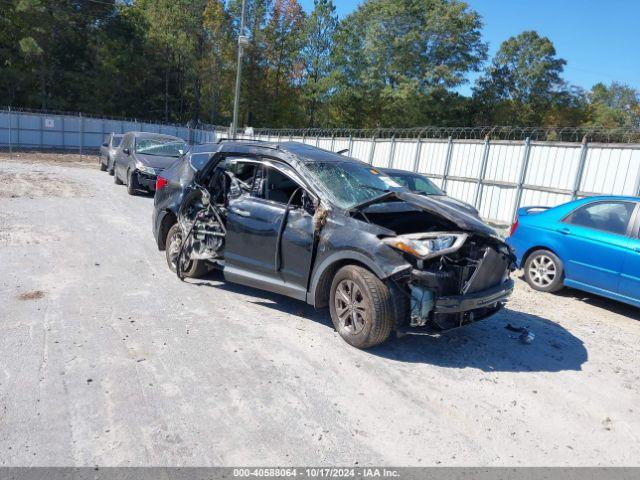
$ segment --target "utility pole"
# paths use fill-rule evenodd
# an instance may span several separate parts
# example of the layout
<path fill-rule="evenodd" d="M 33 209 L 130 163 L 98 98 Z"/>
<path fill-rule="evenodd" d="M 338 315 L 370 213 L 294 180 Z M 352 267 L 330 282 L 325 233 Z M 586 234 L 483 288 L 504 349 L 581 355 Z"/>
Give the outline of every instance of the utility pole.
<path fill-rule="evenodd" d="M 237 134 L 238 115 L 241 83 L 241 74 L 243 50 L 244 47 L 249 45 L 248 38 L 244 35 L 245 27 L 245 18 L 246 0 L 242 0 L 241 20 L 238 41 L 237 68 L 236 76 L 235 91 L 233 114 L 233 118 L 231 135 L 234 140 Z"/>

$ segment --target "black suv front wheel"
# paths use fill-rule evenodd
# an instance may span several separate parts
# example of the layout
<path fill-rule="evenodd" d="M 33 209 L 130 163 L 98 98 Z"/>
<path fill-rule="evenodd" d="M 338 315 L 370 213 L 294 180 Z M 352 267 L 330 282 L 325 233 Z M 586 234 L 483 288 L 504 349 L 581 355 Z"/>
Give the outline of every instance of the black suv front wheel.
<path fill-rule="evenodd" d="M 388 286 L 369 270 L 355 265 L 348 265 L 338 270 L 332 282 L 330 294 L 330 311 L 333 324 L 337 331 L 346 342 L 357 348 L 369 348 L 382 343 L 389 337 L 394 323 L 393 317 L 394 313 L 393 300 Z"/>

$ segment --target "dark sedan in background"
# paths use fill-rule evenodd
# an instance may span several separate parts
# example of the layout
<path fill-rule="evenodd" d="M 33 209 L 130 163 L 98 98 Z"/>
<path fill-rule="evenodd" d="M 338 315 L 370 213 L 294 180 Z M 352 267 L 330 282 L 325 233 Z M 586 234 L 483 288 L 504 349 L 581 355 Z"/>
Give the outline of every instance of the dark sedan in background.
<path fill-rule="evenodd" d="M 453 203 L 455 206 L 475 215 L 479 214 L 478 210 L 473 206 L 465 202 L 453 198 L 447 195 L 445 191 L 436 186 L 429 178 L 424 175 L 418 173 L 397 169 L 392 169 L 386 168 L 381 170 L 392 178 L 399 184 L 415 193 L 422 195 L 427 195 L 434 199 L 441 199 L 445 200 L 449 203 Z"/>
<path fill-rule="evenodd" d="M 154 192 L 157 175 L 173 164 L 187 149 L 187 145 L 184 140 L 173 136 L 142 132 L 127 132 L 123 138 L 122 143 L 115 156 L 114 167 L 114 182 L 119 185 L 125 183 L 129 194 L 134 195 L 140 191 Z"/>
<path fill-rule="evenodd" d="M 101 171 L 109 171 L 110 174 L 113 174 L 113 160 L 122 140 L 123 135 L 112 133 L 107 135 L 101 145 L 99 152 L 99 163 Z"/>

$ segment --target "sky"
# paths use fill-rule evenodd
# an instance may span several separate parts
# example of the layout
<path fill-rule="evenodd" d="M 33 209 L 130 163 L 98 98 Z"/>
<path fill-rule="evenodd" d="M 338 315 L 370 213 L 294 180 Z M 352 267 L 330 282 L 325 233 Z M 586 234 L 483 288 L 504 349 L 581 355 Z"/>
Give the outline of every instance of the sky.
<path fill-rule="evenodd" d="M 563 74 L 565 81 L 589 90 L 595 83 L 602 82 L 608 84 L 615 80 L 640 90 L 640 0 L 465 0 L 468 4 L 482 16 L 484 22 L 483 33 L 484 40 L 489 43 L 489 60 L 499 47 L 501 42 L 526 30 L 535 30 L 540 34 L 547 37 L 554 43 L 558 56 L 568 61 Z M 360 0 L 334 0 L 339 16 L 344 17 L 357 8 Z M 470 95 L 472 85 L 479 74 L 470 74 L 469 83 L 457 89 L 461 94 Z M 305 10 L 310 11 L 313 7 L 313 0 L 299 0 Z"/>

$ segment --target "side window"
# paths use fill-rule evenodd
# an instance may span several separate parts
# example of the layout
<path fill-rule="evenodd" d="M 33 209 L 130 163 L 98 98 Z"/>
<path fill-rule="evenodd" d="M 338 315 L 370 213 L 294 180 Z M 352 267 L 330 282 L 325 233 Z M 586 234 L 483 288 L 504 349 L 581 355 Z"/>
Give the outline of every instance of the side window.
<path fill-rule="evenodd" d="M 246 184 L 251 188 L 253 185 L 257 170 L 259 169 L 259 164 L 251 162 L 244 161 L 241 159 L 230 158 L 225 161 L 225 170 L 230 172 L 239 180 Z"/>
<path fill-rule="evenodd" d="M 249 161 L 249 159 L 240 157 L 228 157 L 217 165 L 208 181 L 206 181 L 208 187 L 219 193 L 226 199 L 226 193 L 229 192 L 232 186 L 231 178 L 226 172 L 230 173 L 250 189 L 252 188 L 256 174 L 260 167 L 257 163 Z M 209 161 L 210 154 L 193 154 L 191 158 L 192 164 L 196 169 L 201 168 Z"/>
<path fill-rule="evenodd" d="M 262 174 L 263 175 L 261 193 L 261 197 L 268 200 L 284 204 L 287 204 L 295 191 L 298 190 L 299 186 L 296 182 L 283 173 L 276 169 L 269 167 L 264 167 Z M 300 198 L 296 198 L 292 203 L 296 205 L 300 205 Z"/>
<path fill-rule="evenodd" d="M 577 209 L 564 219 L 565 223 L 609 232 L 622 235 L 626 233 L 628 224 L 635 206 L 633 202 L 596 202 L 581 207 Z"/>

